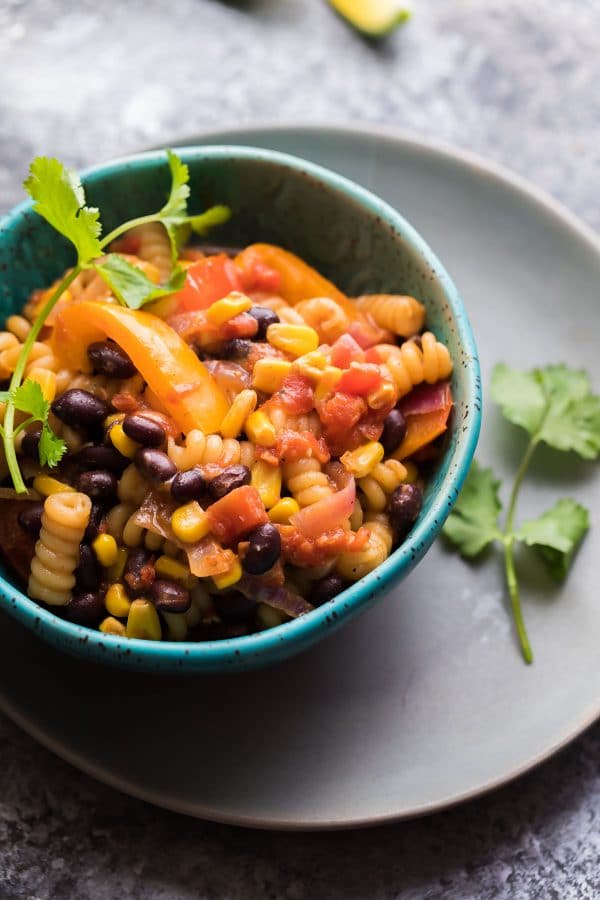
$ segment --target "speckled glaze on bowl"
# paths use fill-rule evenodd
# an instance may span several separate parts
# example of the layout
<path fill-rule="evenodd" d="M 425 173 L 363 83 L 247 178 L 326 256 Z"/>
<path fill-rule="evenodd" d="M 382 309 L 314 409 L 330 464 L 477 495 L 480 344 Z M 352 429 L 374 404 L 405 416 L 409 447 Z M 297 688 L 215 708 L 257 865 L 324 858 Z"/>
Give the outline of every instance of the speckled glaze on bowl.
<path fill-rule="evenodd" d="M 220 242 L 241 245 L 257 241 L 270 241 L 282 244 L 316 266 L 349 294 L 389 291 L 415 294 L 427 305 L 427 325 L 447 344 L 455 364 L 452 382 L 455 404 L 444 455 L 426 489 L 422 514 L 406 541 L 375 571 L 309 615 L 256 635 L 222 641 L 173 643 L 123 639 L 66 622 L 33 602 L 4 577 L 0 577 L 0 596 L 3 608 L 42 638 L 62 650 L 90 659 L 139 670 L 184 673 L 242 670 L 274 663 L 309 647 L 363 611 L 408 574 L 427 552 L 452 508 L 473 457 L 481 423 L 480 373 L 474 338 L 457 289 L 434 253 L 401 215 L 377 197 L 343 177 L 304 160 L 272 151 L 232 146 L 178 148 L 191 173 L 191 210 L 198 211 L 214 203 L 225 203 L 233 209 L 232 220 L 213 235 Z M 3 317 L 19 310 L 32 289 L 50 284 L 72 261 L 69 246 L 24 202 L 0 222 L 0 312 Z M 88 204 L 100 207 L 105 232 L 124 220 L 153 211 L 162 205 L 170 181 L 164 152 L 152 152 L 98 166 L 82 173 Z"/>

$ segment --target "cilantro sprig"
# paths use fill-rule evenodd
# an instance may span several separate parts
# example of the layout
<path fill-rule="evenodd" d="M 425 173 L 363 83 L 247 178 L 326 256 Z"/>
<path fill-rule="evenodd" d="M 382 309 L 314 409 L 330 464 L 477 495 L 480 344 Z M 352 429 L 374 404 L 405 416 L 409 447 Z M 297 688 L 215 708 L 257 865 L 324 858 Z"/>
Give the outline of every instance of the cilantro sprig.
<path fill-rule="evenodd" d="M 232 214 L 228 207 L 217 205 L 198 215 L 188 215 L 187 205 L 190 194 L 188 166 L 174 152 L 167 150 L 167 157 L 171 178 L 171 186 L 166 202 L 157 212 L 124 222 L 103 237 L 100 210 L 87 206 L 84 189 L 77 175 L 55 158 L 38 157 L 32 163 L 24 187 L 33 200 L 33 209 L 74 246 L 77 263 L 56 287 L 40 311 L 21 349 L 8 390 L 0 393 L 0 400 L 6 404 L 4 423 L 0 428 L 8 467 L 16 492 L 27 492 L 17 460 L 15 437 L 32 422 L 40 422 L 42 426 L 39 453 L 41 465 L 56 466 L 67 448 L 64 443 L 52 430 L 48 421 L 50 406 L 37 382 L 23 378 L 32 347 L 56 303 L 79 274 L 86 269 L 94 269 L 105 280 L 120 303 L 133 309 L 139 309 L 146 304 L 181 289 L 186 274 L 177 264 L 178 248 L 192 231 L 204 235 L 212 227 L 226 222 Z M 165 227 L 171 245 L 172 271 L 166 284 L 156 285 L 140 270 L 116 253 L 103 255 L 110 244 L 123 234 L 136 226 L 158 221 Z M 15 427 L 15 415 L 18 410 L 30 417 Z"/>
<path fill-rule="evenodd" d="M 502 505 L 499 497 L 500 481 L 495 478 L 491 468 L 483 468 L 474 463 L 456 504 L 444 527 L 444 533 L 465 558 L 474 558 L 495 541 L 503 547 L 506 580 L 516 628 L 523 656 L 528 664 L 534 660 L 524 620 L 514 559 L 514 545 L 519 542 L 533 548 L 539 555 L 551 577 L 559 582 L 564 580 L 576 553 L 589 527 L 589 513 L 582 505 L 569 498 L 561 499 L 535 519 L 525 521 L 516 529 L 515 520 L 519 493 L 537 447 L 543 443 L 559 451 L 572 452 L 587 460 L 597 459 L 600 454 L 600 397 L 592 393 L 589 377 L 585 372 L 573 370 L 564 365 L 553 365 L 528 372 L 518 371 L 499 363 L 492 372 L 491 393 L 507 420 L 525 430 L 529 438 L 510 493 L 504 528 L 498 524 Z"/>

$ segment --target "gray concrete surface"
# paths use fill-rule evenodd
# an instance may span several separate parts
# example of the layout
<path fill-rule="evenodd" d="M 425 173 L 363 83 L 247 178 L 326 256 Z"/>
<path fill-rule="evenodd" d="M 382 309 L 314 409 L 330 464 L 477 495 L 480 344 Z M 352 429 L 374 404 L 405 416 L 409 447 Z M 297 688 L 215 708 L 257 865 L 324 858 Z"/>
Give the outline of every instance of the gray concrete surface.
<path fill-rule="evenodd" d="M 0 213 L 22 198 L 20 183 L 34 154 L 56 154 L 76 166 L 217 126 L 258 120 L 381 123 L 452 142 L 503 162 L 551 192 L 595 227 L 600 227 L 600 4 L 597 0 L 420 0 L 413 23 L 378 47 L 360 39 L 332 14 L 323 0 L 260 0 L 235 3 L 215 0 L 132 0 L 126 3 L 61 0 L 0 0 Z M 163 900 L 223 898 L 418 900 L 482 898 L 596 898 L 600 896 L 599 725 L 540 769 L 494 795 L 430 819 L 364 832 L 306 835 L 254 833 L 185 819 L 128 799 L 76 772 L 35 744 L 6 719 L 0 717 L 0 897 L 48 900 L 112 898 Z"/>

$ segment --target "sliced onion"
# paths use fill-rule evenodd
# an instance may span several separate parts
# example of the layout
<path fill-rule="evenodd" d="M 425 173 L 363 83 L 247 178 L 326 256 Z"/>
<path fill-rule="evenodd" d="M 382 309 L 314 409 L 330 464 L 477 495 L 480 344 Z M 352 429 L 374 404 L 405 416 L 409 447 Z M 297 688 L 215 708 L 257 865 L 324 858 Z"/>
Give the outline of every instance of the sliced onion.
<path fill-rule="evenodd" d="M 419 386 L 414 389 L 400 402 L 399 407 L 402 413 L 406 416 L 426 414 L 443 409 L 451 405 L 452 401 L 451 392 L 449 383 L 444 381 L 433 385 L 425 384 Z"/>
<path fill-rule="evenodd" d="M 133 521 L 140 527 L 159 535 L 175 544 L 186 553 L 191 573 L 199 577 L 207 577 L 224 573 L 231 569 L 235 557 L 231 550 L 226 550 L 210 535 L 193 544 L 187 544 L 178 540 L 171 529 L 171 517 L 177 506 L 169 498 L 161 497 L 152 491 L 147 494 Z"/>
<path fill-rule="evenodd" d="M 259 587 L 254 595 L 258 601 L 284 612 L 292 618 L 297 618 L 308 613 L 315 608 L 300 595 L 295 593 L 284 587 L 268 587 Z"/>
<path fill-rule="evenodd" d="M 290 522 L 304 535 L 308 538 L 316 538 L 322 534 L 339 527 L 348 520 L 352 513 L 356 497 L 356 489 L 354 477 L 348 474 L 339 463 L 333 463 L 327 468 L 328 475 L 338 487 L 337 492 L 332 495 L 304 508 L 290 518 Z"/>

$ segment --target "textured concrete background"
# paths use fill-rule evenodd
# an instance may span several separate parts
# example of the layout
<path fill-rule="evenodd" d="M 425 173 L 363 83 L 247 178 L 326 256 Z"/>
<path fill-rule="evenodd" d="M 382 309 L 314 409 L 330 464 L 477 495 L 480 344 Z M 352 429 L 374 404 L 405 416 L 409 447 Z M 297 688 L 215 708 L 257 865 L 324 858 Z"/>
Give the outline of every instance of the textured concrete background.
<path fill-rule="evenodd" d="M 280 121 L 362 121 L 397 126 L 478 151 L 532 178 L 596 227 L 600 227 L 600 0 L 419 0 L 414 23 L 377 48 L 356 36 L 318 0 L 249 0 L 237 4 L 207 0 L 130 0 L 126 3 L 61 0 L 0 0 L 0 213 L 22 198 L 20 184 L 30 159 L 37 153 L 56 154 L 77 166 L 212 127 L 268 119 Z M 599 726 L 539 770 L 490 797 L 433 818 L 372 831 L 327 835 L 262 834 L 202 823 L 157 810 L 101 786 L 56 759 L 0 717 L 0 898 L 151 898 L 232 898 L 356 898 L 368 900 L 462 900 L 466 898 L 596 898 L 600 895 Z"/>

